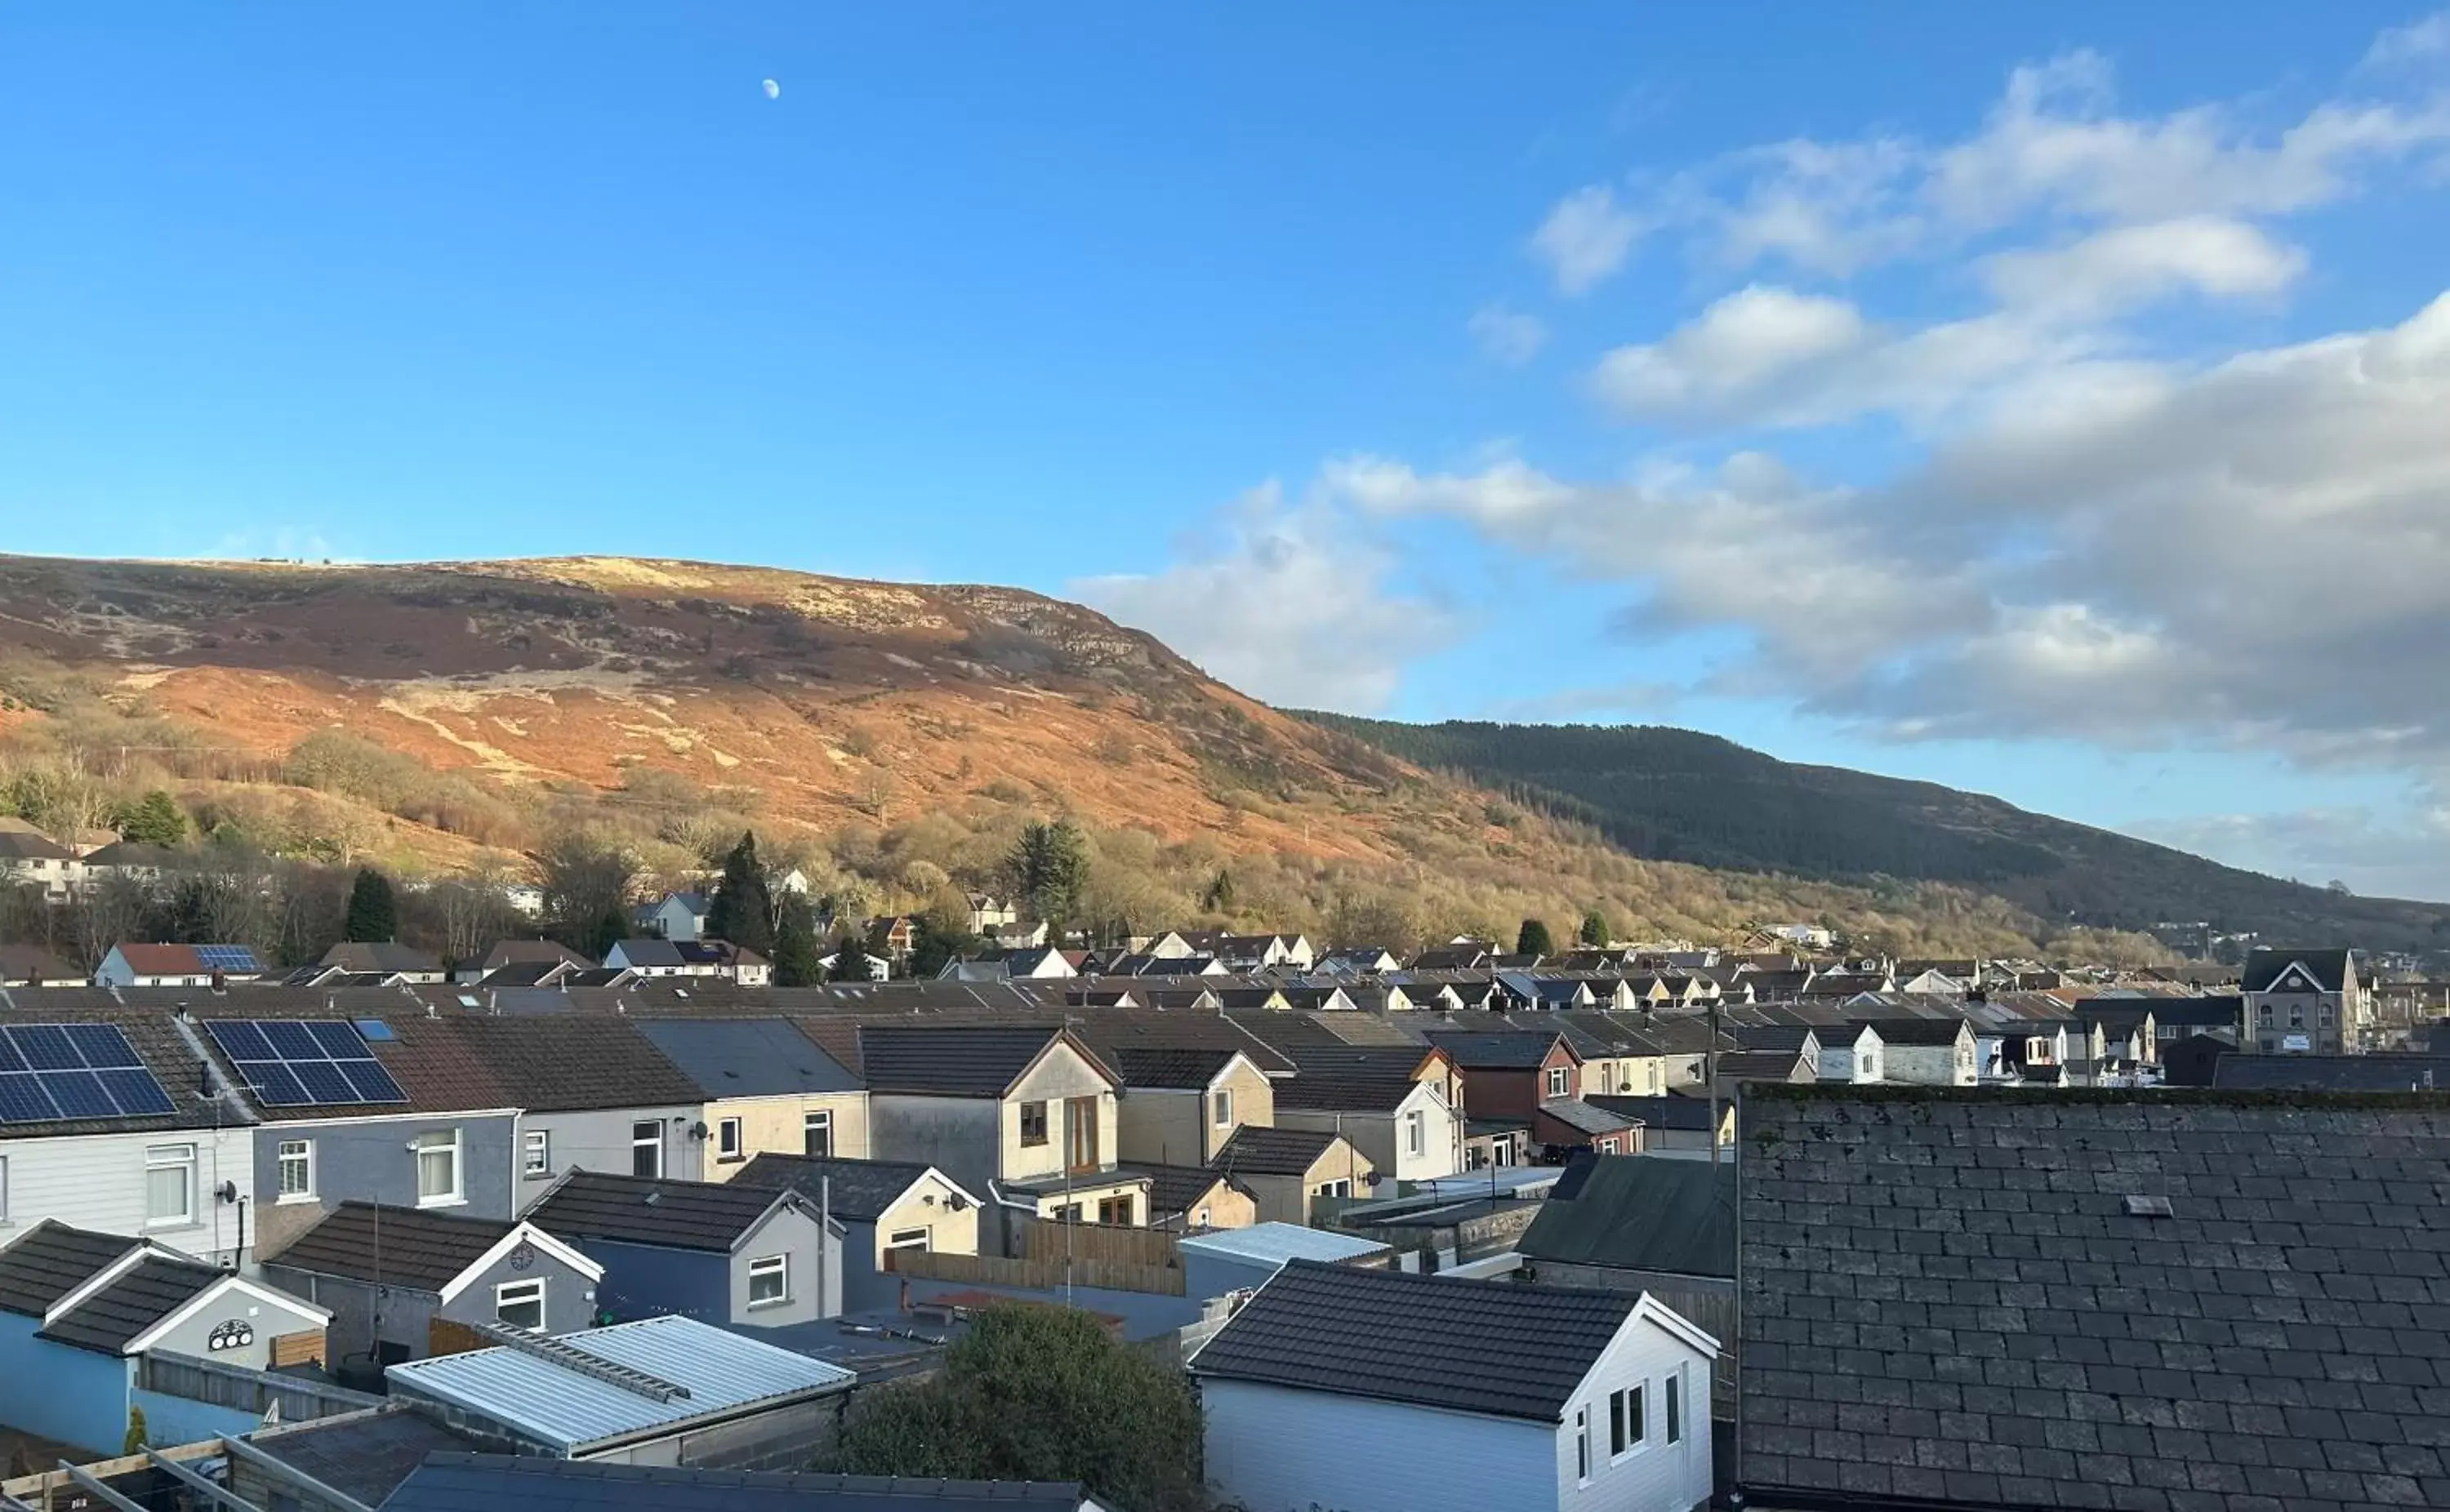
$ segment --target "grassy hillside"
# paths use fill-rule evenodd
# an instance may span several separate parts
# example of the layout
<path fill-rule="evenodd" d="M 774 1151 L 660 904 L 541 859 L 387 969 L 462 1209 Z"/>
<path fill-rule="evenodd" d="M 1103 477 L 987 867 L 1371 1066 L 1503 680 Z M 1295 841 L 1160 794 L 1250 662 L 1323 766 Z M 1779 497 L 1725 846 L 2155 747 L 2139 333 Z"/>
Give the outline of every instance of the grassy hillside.
<path fill-rule="evenodd" d="M 2263 876 L 2114 833 L 2021 810 L 1993 798 L 1844 769 L 1787 763 L 1713 736 L 1661 727 L 1538 726 L 1457 722 L 1424 727 L 1312 712 L 1301 716 L 1405 760 L 1500 789 L 1521 803 L 1588 824 L 1640 857 L 1857 883 L 1882 877 L 1960 885 L 2004 898 L 2044 918 L 2109 929 L 2140 930 L 2161 921 L 2208 921 L 2220 929 L 2302 943 L 2349 941 L 2369 949 L 2432 950 L 2450 944 L 2450 906 L 2358 898 Z"/>

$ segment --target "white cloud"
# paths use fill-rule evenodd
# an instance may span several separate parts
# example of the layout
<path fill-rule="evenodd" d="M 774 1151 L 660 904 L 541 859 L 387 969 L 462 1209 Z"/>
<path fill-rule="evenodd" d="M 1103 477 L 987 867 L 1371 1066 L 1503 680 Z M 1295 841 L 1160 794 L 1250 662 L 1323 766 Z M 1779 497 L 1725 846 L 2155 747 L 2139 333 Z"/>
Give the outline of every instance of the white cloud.
<path fill-rule="evenodd" d="M 1560 292 L 1579 296 L 1619 271 L 1643 230 L 1643 221 L 1620 205 L 1611 187 L 1592 184 L 1570 194 L 1557 204 L 1532 236 L 1529 249 L 1548 265 Z"/>
<path fill-rule="evenodd" d="M 1505 365 L 1519 366 L 1529 361 L 1545 344 L 1547 335 L 1546 327 L 1537 317 L 1510 310 L 1502 304 L 1489 304 L 1471 316 L 1468 328 L 1485 355 Z"/>
<path fill-rule="evenodd" d="M 1984 261 L 1981 274 L 2002 303 L 2064 318 L 2106 318 L 2183 291 L 2222 299 L 2265 296 L 2284 291 L 2304 273 L 2307 261 L 2302 250 L 2279 244 L 2260 229 L 2238 221 L 2207 215 L 2106 229 L 2064 246 L 2000 253 Z"/>
<path fill-rule="evenodd" d="M 1176 564 L 1157 573 L 1092 577 L 1070 584 L 1071 594 L 1123 623 L 1156 635 L 1219 679 L 1261 700 L 1281 705 L 1370 712 L 1384 708 L 1398 688 L 1406 664 L 1449 643 L 1458 628 L 1451 614 L 1434 605 L 1391 593 L 1385 581 L 1394 563 L 1390 552 L 1341 528 L 1332 513 L 1320 507 L 1289 505 L 1279 485 L 1270 482 L 1222 513 L 1206 539 L 1189 542 Z"/>
<path fill-rule="evenodd" d="M 2140 837 L 2197 853 L 2220 856 L 2237 865 L 2322 886 L 2336 880 L 2362 897 L 2450 899 L 2450 815 L 2434 806 L 2408 813 L 2382 813 L 2360 804 L 2254 814 L 2237 813 L 2137 821 L 2120 827 Z"/>
<path fill-rule="evenodd" d="M 2386 29 L 2379 35 L 2363 60 L 2367 68 L 2391 68 L 2422 62 L 2450 55 L 2450 11 L 2440 11 L 2403 27 Z"/>

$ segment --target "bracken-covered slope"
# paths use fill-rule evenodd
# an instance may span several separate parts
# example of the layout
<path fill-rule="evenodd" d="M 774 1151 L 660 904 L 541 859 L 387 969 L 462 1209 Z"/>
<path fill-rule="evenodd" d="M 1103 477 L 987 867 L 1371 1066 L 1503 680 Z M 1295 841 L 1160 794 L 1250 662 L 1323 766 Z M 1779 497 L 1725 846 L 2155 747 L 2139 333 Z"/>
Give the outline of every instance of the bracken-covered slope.
<path fill-rule="evenodd" d="M 2294 942 L 2350 941 L 2371 949 L 2438 950 L 2450 941 L 2450 906 L 2357 897 L 2256 874 L 2118 834 L 2018 809 L 1994 798 L 1840 768 L 1786 763 L 1714 736 L 1663 727 L 1557 727 L 1463 722 L 1418 726 L 1324 714 L 1303 716 L 1418 765 L 1446 770 L 1591 824 L 1638 856 L 1849 882 L 1880 876 L 1960 884 L 2006 898 L 2040 915 L 2107 928 L 2140 930 L 2165 921 L 2196 921 Z"/>

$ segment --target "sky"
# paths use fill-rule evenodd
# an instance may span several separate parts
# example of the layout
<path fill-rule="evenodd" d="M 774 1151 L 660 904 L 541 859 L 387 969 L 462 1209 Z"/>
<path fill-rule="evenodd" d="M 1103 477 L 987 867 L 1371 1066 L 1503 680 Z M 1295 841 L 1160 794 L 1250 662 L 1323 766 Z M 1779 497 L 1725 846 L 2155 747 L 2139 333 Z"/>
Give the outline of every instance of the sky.
<path fill-rule="evenodd" d="M 1400 717 L 1664 723 L 1712 730 L 1784 757 L 1943 782 L 2307 882 L 2450 900 L 2450 12 L 2364 3 L 2186 5 L 1140 7 L 426 5 L 0 10 L 0 551 L 89 555 L 400 560 L 612 552 L 752 562 L 853 576 L 1014 584 L 1091 603 L 1271 702 Z"/>

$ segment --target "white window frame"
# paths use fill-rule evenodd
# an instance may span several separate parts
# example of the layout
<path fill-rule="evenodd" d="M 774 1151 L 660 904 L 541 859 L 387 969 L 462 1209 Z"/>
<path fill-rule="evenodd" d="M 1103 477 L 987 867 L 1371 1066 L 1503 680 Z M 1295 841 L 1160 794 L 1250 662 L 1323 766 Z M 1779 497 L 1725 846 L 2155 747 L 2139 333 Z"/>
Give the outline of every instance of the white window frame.
<path fill-rule="evenodd" d="M 541 1128 L 524 1130 L 523 1134 L 522 1176 L 533 1179 L 548 1176 L 552 1173 L 552 1164 L 550 1130 Z"/>
<path fill-rule="evenodd" d="M 1547 1095 L 1552 1098 L 1565 1096 L 1569 1094 L 1568 1069 L 1561 1067 L 1553 1067 L 1546 1070 Z"/>
<path fill-rule="evenodd" d="M 631 1146 L 632 1153 L 632 1174 L 645 1174 L 660 1180 L 665 1173 L 664 1146 L 664 1131 L 661 1119 L 632 1120 Z M 650 1148 L 653 1150 L 653 1171 L 647 1173 L 638 1172 L 639 1153 Z M 651 1137 L 640 1134 L 640 1130 L 651 1130 Z"/>
<path fill-rule="evenodd" d="M 932 1227 L 923 1227 L 891 1231 L 885 1248 L 888 1250 L 911 1250 L 925 1252 L 932 1250 Z"/>
<path fill-rule="evenodd" d="M 751 1259 L 749 1270 L 749 1308 L 752 1309 L 788 1305 L 791 1300 L 789 1256 L 785 1253 Z M 760 1278 L 778 1274 L 781 1278 L 781 1289 L 776 1295 L 761 1298 L 757 1295 Z"/>
<path fill-rule="evenodd" d="M 833 1122 L 831 1110 L 812 1110 L 804 1113 L 802 1152 L 804 1156 L 809 1155 L 807 1146 L 809 1134 L 822 1129 L 825 1135 L 825 1152 L 821 1158 L 831 1158 L 833 1153 Z"/>
<path fill-rule="evenodd" d="M 1671 1446 L 1682 1443 L 1683 1433 L 1682 1416 L 1684 1371 L 1681 1366 L 1662 1381 L 1662 1402 L 1664 1420 L 1664 1443 Z"/>
<path fill-rule="evenodd" d="M 1648 1448 L 1647 1418 L 1648 1395 L 1645 1383 L 1638 1383 L 1610 1393 L 1610 1464 L 1618 1464 Z M 1624 1446 L 1617 1448 L 1620 1426 Z"/>
<path fill-rule="evenodd" d="M 745 1156 L 744 1122 L 740 1116 L 720 1118 L 717 1133 L 717 1156 L 719 1160 L 737 1161 Z"/>
<path fill-rule="evenodd" d="M 464 1142 L 461 1129 L 455 1127 L 446 1133 L 432 1131 L 417 1135 L 416 1178 L 418 1208 L 462 1205 L 465 1201 L 464 1160 Z M 447 1190 L 429 1193 L 426 1174 L 428 1157 L 447 1153 L 450 1178 Z"/>
<path fill-rule="evenodd" d="M 1322 1182 L 1315 1195 L 1337 1197 L 1352 1195 L 1352 1180 L 1349 1177 Z"/>
<path fill-rule="evenodd" d="M 150 1146 L 146 1148 L 146 1227 L 149 1229 L 194 1227 L 198 1222 L 197 1156 L 198 1147 L 193 1143 Z M 153 1183 L 155 1172 L 174 1171 L 184 1173 L 182 1211 L 174 1214 L 156 1214 Z"/>
<path fill-rule="evenodd" d="M 1407 1153 L 1413 1156 L 1420 1156 L 1426 1153 L 1426 1115 L 1421 1109 L 1414 1109 L 1406 1113 L 1405 1117 Z"/>
<path fill-rule="evenodd" d="M 1218 1128 L 1230 1127 L 1233 1122 L 1233 1094 L 1231 1088 L 1219 1088 L 1213 1091 L 1211 1097 L 1212 1125 Z"/>
<path fill-rule="evenodd" d="M 1594 1467 L 1588 1407 L 1585 1405 L 1576 1407 L 1574 1418 L 1574 1436 L 1577 1457 L 1577 1485 L 1587 1486 L 1591 1482 Z"/>
<path fill-rule="evenodd" d="M 495 1288 L 495 1321 L 500 1326 L 540 1334 L 547 1332 L 547 1280 L 537 1277 L 499 1283 Z M 536 1323 L 532 1327 L 508 1321 L 502 1315 L 506 1306 L 525 1307 L 531 1304 L 536 1308 Z M 515 1292 L 522 1293 L 515 1301 L 510 1295 Z"/>
<path fill-rule="evenodd" d="M 310 1139 L 282 1140 L 278 1147 L 277 1178 L 277 1204 L 314 1201 L 315 1190 L 314 1162 L 314 1141 Z M 293 1188 L 289 1177 L 294 1163 L 300 1173 L 298 1184 Z"/>
<path fill-rule="evenodd" d="M 9 1201 L 9 1157 L 5 1154 L 0 1154 L 0 1227 L 6 1227 L 10 1223 Z"/>

